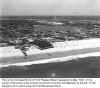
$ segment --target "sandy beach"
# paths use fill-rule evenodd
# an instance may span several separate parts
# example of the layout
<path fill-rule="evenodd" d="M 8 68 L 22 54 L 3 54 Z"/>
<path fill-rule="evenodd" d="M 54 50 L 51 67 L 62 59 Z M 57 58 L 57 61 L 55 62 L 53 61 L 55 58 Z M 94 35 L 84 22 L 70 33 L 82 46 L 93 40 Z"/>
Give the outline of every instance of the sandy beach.
<path fill-rule="evenodd" d="M 25 60 L 23 55 L 20 50 L 16 49 L 14 49 L 14 46 L 6 47 L 0 47 L 0 67 L 2 67 L 0 68 L 14 65 L 17 66 L 21 66 L 35 64 L 39 64 L 50 63 L 57 62 L 68 61 L 74 59 L 86 57 L 96 56 L 100 56 L 100 39 L 98 38 L 94 39 L 89 39 L 83 40 L 73 41 L 57 42 L 53 44 L 54 46 L 54 48 L 52 48 L 44 50 L 40 50 L 35 47 L 34 46 L 29 49 L 27 53 L 28 53 L 28 57 L 27 58 L 29 59 Z"/>

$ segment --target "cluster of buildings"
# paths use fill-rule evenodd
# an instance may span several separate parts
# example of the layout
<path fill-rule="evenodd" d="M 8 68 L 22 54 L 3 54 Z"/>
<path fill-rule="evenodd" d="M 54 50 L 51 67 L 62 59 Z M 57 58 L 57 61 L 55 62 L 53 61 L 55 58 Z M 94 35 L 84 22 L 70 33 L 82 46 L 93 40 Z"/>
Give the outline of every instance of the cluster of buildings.
<path fill-rule="evenodd" d="M 46 40 L 52 42 L 56 42 L 68 40 L 78 40 L 87 38 L 96 37 L 100 37 L 100 29 L 99 25 L 96 24 L 98 23 L 93 23 L 91 24 L 87 22 L 81 22 L 81 20 L 79 24 L 79 22 L 74 23 L 76 22 L 70 22 L 70 25 L 64 25 L 65 27 L 65 29 L 63 30 L 61 29 L 59 30 L 55 28 L 54 30 L 53 28 L 58 25 L 53 26 L 55 25 L 53 25 L 50 30 L 50 28 L 48 28 L 48 25 L 44 25 L 44 27 L 48 30 L 44 30 L 44 28 L 42 29 L 41 25 L 39 25 L 33 22 L 36 22 L 34 21 L 18 21 L 20 22 L 15 21 L 10 23 L 8 22 L 9 23 L 5 22 L 1 24 L 3 25 L 0 25 L 0 35 L 1 33 L 0 41 L 3 40 L 15 40 L 24 39 L 22 38 L 27 37 L 28 40 L 31 41 L 38 39 Z M 89 26 L 89 30 L 87 27 L 87 29 L 82 26 Z M 67 27 L 68 26 L 71 28 L 69 30 Z M 40 27 L 40 30 L 36 29 Z M 71 29 L 72 27 L 72 31 Z M 37 25 L 34 25 L 35 24 Z M 2 38 L 4 39 L 1 39 Z"/>

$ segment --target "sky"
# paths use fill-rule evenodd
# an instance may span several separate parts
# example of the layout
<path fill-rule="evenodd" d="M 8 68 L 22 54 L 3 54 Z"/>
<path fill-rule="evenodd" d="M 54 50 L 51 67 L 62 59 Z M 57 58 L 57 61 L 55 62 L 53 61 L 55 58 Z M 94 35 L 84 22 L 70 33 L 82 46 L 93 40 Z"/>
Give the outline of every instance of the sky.
<path fill-rule="evenodd" d="M 30 16 L 37 15 L 91 15 L 89 16 L 94 15 L 100 15 L 100 0 L 0 0 L 0 15 L 7 16 L 16 16 L 25 15 L 27 16 L 32 15 Z"/>

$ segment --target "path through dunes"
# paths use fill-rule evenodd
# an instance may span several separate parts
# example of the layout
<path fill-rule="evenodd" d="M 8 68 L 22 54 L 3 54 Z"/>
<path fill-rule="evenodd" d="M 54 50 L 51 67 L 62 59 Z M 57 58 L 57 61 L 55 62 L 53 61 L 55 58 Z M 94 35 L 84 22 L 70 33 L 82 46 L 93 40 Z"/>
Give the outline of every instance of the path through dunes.
<path fill-rule="evenodd" d="M 12 65 L 27 65 L 34 64 L 47 63 L 63 61 L 67 61 L 72 59 L 76 59 L 78 57 L 82 58 L 80 57 L 96 56 L 100 56 L 100 39 L 87 39 L 89 40 L 84 40 L 72 41 L 60 42 L 52 44 L 54 45 L 54 48 L 43 50 L 36 49 L 35 47 L 31 47 L 31 48 L 28 52 L 28 57 L 27 61 L 26 58 L 25 60 L 23 54 L 19 51 L 21 50 L 14 49 L 13 45 L 12 47 L 0 47 L 0 67 Z M 67 59 L 64 59 L 65 58 Z"/>

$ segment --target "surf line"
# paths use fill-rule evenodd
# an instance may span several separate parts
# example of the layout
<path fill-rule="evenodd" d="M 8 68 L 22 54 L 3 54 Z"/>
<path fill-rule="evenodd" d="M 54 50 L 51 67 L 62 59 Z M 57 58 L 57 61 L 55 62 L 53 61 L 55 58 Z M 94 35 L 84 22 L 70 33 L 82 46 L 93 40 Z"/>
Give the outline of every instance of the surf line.
<path fill-rule="evenodd" d="M 100 52 L 91 52 L 93 53 L 80 54 L 68 56 L 64 57 L 56 58 L 48 59 L 35 61 L 24 62 L 11 64 L 5 64 L 7 65 L 0 64 L 0 68 L 12 66 L 26 66 L 36 64 L 45 64 L 49 63 L 62 62 L 73 60 L 77 60 L 83 58 L 89 57 L 93 57 L 100 56 Z"/>

